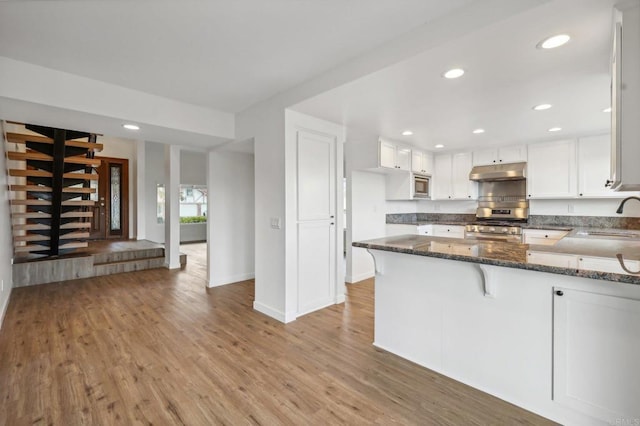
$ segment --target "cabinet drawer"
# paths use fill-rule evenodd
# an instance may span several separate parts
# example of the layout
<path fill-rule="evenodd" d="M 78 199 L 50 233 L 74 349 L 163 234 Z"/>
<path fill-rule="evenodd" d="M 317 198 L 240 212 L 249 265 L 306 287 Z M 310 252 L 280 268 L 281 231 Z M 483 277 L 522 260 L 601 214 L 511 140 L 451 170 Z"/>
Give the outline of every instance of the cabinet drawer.
<path fill-rule="evenodd" d="M 533 251 L 527 251 L 527 262 L 533 264 L 545 265 L 550 266 L 577 269 L 578 267 L 578 260 L 577 256 L 573 255 L 557 253 L 553 253 Z"/>
<path fill-rule="evenodd" d="M 536 229 L 524 229 L 523 232 L 523 241 L 525 244 L 552 245 L 568 234 L 569 231 L 552 230 Z"/>
<path fill-rule="evenodd" d="M 433 236 L 439 237 L 456 238 L 464 238 L 465 234 L 465 226 L 459 226 L 455 225 L 451 226 L 447 225 L 432 225 L 433 231 Z"/>
<path fill-rule="evenodd" d="M 432 225 L 421 225 L 417 227 L 417 231 L 418 235 L 424 235 L 429 236 L 433 235 L 433 230 Z"/>
<path fill-rule="evenodd" d="M 629 274 L 623 270 L 617 258 L 606 258 L 585 256 L 581 256 L 578 261 L 578 268 L 582 270 L 588 270 L 621 274 Z M 625 260 L 624 262 L 627 269 L 634 271 L 638 271 L 640 268 L 640 262 L 635 260 Z"/>

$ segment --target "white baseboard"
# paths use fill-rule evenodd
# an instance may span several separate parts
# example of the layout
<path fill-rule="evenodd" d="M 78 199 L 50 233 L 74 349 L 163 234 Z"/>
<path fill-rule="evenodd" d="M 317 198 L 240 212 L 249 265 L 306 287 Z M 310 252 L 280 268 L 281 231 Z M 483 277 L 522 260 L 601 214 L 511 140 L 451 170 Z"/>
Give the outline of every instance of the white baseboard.
<path fill-rule="evenodd" d="M 0 330 L 2 327 L 4 319 L 9 303 L 10 297 L 11 297 L 12 285 L 8 290 L 8 294 L 4 303 L 0 308 Z"/>
<path fill-rule="evenodd" d="M 264 304 L 254 300 L 253 307 L 254 309 L 281 322 L 286 323 L 293 321 L 297 318 L 295 313 L 285 313 L 281 311 Z"/>
<path fill-rule="evenodd" d="M 372 271 L 370 272 L 366 272 L 355 275 L 346 275 L 344 280 L 348 283 L 354 283 L 365 280 L 370 278 L 375 277 L 375 273 L 376 272 Z"/>
<path fill-rule="evenodd" d="M 248 280 L 255 278 L 255 272 L 250 272 L 248 273 L 238 274 L 220 278 L 219 277 L 209 281 L 208 283 L 208 287 L 214 287 L 226 285 Z"/>
<path fill-rule="evenodd" d="M 342 294 L 337 295 L 335 304 L 339 304 L 344 303 L 346 299 L 346 295 L 344 293 Z"/>

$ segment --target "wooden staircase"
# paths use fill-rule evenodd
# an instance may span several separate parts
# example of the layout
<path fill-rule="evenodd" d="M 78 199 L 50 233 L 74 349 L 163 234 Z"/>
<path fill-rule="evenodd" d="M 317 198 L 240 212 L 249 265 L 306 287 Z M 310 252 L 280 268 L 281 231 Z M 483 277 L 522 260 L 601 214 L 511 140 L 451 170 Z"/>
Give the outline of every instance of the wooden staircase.
<path fill-rule="evenodd" d="M 9 188 L 12 193 L 11 202 L 14 251 L 17 256 L 24 254 L 46 256 L 58 256 L 80 248 L 86 247 L 93 214 L 91 208 L 95 203 L 89 196 L 97 190 L 91 187 L 90 182 L 99 178 L 92 170 L 100 166 L 100 160 L 94 158 L 94 152 L 102 150 L 102 145 L 96 142 L 96 135 L 88 133 L 26 124 L 25 128 L 42 136 L 13 133 L 7 133 L 6 137 L 9 147 L 7 154 L 8 159 L 14 161 L 17 166 L 8 170 L 13 182 Z"/>

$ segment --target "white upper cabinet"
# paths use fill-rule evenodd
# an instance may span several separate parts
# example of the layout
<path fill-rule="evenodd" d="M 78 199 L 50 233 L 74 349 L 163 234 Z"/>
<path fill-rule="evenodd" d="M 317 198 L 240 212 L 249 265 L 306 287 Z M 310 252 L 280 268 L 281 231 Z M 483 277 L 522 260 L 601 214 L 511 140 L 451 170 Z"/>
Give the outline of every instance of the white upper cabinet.
<path fill-rule="evenodd" d="M 434 173 L 432 179 L 432 199 L 451 199 L 451 184 L 452 162 L 452 156 L 449 154 L 444 154 L 434 156 Z"/>
<path fill-rule="evenodd" d="M 431 153 L 421 151 L 413 150 L 412 153 L 412 162 L 411 160 L 412 168 L 412 172 L 420 174 L 426 174 L 430 175 L 433 174 L 433 158 Z"/>
<path fill-rule="evenodd" d="M 493 149 L 478 150 L 473 152 L 473 166 L 486 165 L 504 163 L 527 162 L 527 149 L 526 145 L 520 145 L 518 146 L 512 146 Z"/>
<path fill-rule="evenodd" d="M 640 112 L 640 53 L 640 2 L 626 2 L 621 10 L 616 10 L 611 74 L 612 78 L 611 88 L 612 126 L 611 170 L 610 178 L 612 188 L 617 191 L 635 191 L 640 190 L 640 168 L 637 163 L 640 156 L 640 123 L 638 119 Z"/>
<path fill-rule="evenodd" d="M 452 155 L 452 199 L 477 199 L 477 183 L 469 180 L 469 175 L 472 168 L 472 156 L 471 152 L 466 152 L 462 153 L 457 153 Z"/>
<path fill-rule="evenodd" d="M 469 176 L 472 166 L 472 157 L 471 152 L 463 152 L 461 153 L 436 155 L 434 161 L 433 188 L 433 199 L 477 199 L 477 183 L 469 180 Z"/>
<path fill-rule="evenodd" d="M 586 198 L 593 197 L 602 197 L 613 196 L 620 197 L 621 194 L 613 191 L 605 186 L 610 174 L 610 166 L 611 140 L 610 135 L 601 135 L 582 138 L 578 140 L 578 197 Z"/>
<path fill-rule="evenodd" d="M 576 140 L 562 140 L 552 142 L 532 144 L 528 146 L 528 177 L 527 181 L 528 191 L 528 198 L 573 198 L 577 196 L 577 165 Z"/>
<path fill-rule="evenodd" d="M 393 169 L 411 171 L 411 149 L 407 147 L 402 146 L 391 141 L 381 140 L 379 142 L 379 166 L 385 168 L 391 168 Z"/>

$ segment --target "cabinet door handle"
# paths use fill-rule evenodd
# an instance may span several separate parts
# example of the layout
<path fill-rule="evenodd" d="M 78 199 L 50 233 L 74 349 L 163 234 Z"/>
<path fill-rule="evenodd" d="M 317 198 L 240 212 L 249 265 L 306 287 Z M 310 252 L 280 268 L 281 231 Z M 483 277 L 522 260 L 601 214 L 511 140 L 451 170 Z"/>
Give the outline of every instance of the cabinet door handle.
<path fill-rule="evenodd" d="M 558 296 L 563 296 L 564 294 L 564 292 L 560 290 L 559 290 L 554 293 Z"/>
<path fill-rule="evenodd" d="M 613 183 L 613 180 L 606 180 L 605 185 L 604 184 L 605 188 L 607 187 L 611 187 Z"/>

